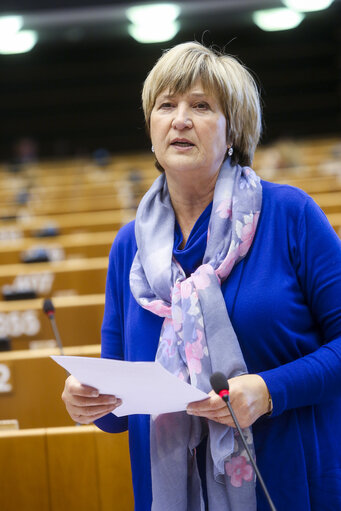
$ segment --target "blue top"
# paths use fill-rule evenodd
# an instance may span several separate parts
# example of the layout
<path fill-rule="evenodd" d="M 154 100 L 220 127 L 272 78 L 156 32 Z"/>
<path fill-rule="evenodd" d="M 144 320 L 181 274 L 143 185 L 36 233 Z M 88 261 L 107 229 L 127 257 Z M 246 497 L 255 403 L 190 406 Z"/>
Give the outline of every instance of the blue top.
<path fill-rule="evenodd" d="M 222 285 L 222 292 L 249 371 L 260 374 L 264 379 L 272 396 L 274 408 L 271 417 L 261 417 L 253 426 L 254 439 L 258 465 L 278 511 L 334 511 L 341 508 L 341 444 L 337 436 L 341 431 L 341 243 L 321 210 L 307 194 L 293 187 L 263 182 L 263 199 L 261 215 L 253 244 L 246 258 L 236 265 L 228 278 Z M 136 250 L 133 222 L 120 229 L 110 252 L 105 311 L 102 329 L 102 357 L 135 361 L 154 361 L 163 319 L 140 307 L 131 294 L 129 284 L 129 272 Z M 118 432 L 129 429 L 131 459 L 136 511 L 151 511 L 151 487 L 149 441 L 149 415 L 136 415 L 121 419 L 110 414 L 95 422 L 101 429 L 111 432 Z M 201 262 L 205 249 L 211 204 L 196 222 L 184 250 L 178 250 L 182 237 L 178 225 L 175 231 L 174 254 L 187 273 L 191 273 Z M 269 511 L 261 488 L 257 487 L 258 511 Z"/>

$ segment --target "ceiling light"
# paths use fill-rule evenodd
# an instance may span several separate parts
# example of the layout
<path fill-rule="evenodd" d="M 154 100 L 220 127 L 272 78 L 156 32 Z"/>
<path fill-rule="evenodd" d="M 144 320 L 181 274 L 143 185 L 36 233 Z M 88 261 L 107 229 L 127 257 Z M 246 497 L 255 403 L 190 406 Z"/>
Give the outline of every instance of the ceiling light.
<path fill-rule="evenodd" d="M 178 32 L 181 24 L 177 21 L 173 21 L 166 24 L 159 24 L 153 27 L 141 25 L 132 24 L 128 26 L 128 31 L 131 36 L 136 40 L 141 43 L 153 43 L 167 41 L 173 39 Z"/>
<path fill-rule="evenodd" d="M 25 53 L 31 50 L 35 45 L 38 39 L 37 32 L 27 30 L 23 30 L 16 33 L 8 34 L 0 33 L 0 54 L 16 54 Z"/>
<path fill-rule="evenodd" d="M 332 4 L 334 0 L 282 0 L 287 7 L 296 11 L 303 12 L 308 12 L 317 11 L 321 10 L 326 9 Z"/>
<path fill-rule="evenodd" d="M 167 21 L 173 21 L 179 16 L 180 12 L 180 7 L 174 4 L 150 4 L 148 5 L 136 6 L 126 9 L 126 15 L 131 22 L 135 24 L 147 24 L 151 25 L 156 22 L 157 23 L 164 23 Z"/>
<path fill-rule="evenodd" d="M 304 14 L 285 8 L 278 8 L 274 9 L 261 10 L 254 12 L 252 16 L 254 22 L 257 26 L 263 30 L 268 31 L 273 31 L 286 30 L 294 28 L 298 26 L 304 18 Z"/>
<path fill-rule="evenodd" d="M 132 24 L 128 26 L 128 31 L 131 36 L 139 42 L 144 43 L 152 43 L 166 41 L 172 39 L 180 29 L 180 23 L 176 19 L 180 13 L 180 7 L 174 4 L 152 4 L 148 5 L 131 7 L 126 10 L 126 15 Z"/>
<path fill-rule="evenodd" d="M 0 37 L 2 38 L 7 34 L 12 34 L 17 32 L 22 28 L 23 24 L 23 18 L 20 16 L 16 16 L 12 15 L 14 16 L 1 16 L 0 19 Z"/>

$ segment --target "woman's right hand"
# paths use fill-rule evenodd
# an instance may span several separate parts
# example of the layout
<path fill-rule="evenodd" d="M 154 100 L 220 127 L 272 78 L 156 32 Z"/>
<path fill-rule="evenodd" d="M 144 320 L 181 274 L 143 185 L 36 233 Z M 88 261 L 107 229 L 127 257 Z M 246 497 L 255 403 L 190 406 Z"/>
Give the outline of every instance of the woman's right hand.
<path fill-rule="evenodd" d="M 62 398 L 69 414 L 74 421 L 83 424 L 89 424 L 109 413 L 122 404 L 121 400 L 112 395 L 99 394 L 98 390 L 92 387 L 81 384 L 76 378 L 71 375 L 66 380 L 64 390 L 62 394 Z"/>

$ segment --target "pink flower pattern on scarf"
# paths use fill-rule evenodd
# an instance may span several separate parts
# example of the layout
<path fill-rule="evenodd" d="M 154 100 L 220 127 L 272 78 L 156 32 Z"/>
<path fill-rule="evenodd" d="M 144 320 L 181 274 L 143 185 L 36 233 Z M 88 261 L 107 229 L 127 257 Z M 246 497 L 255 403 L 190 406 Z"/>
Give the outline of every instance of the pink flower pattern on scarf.
<path fill-rule="evenodd" d="M 235 487 L 241 487 L 244 481 L 251 482 L 254 476 L 253 469 L 250 463 L 247 463 L 245 456 L 239 456 L 237 457 L 232 457 L 231 460 L 225 463 L 225 469 L 226 473 L 231 479 L 231 485 Z"/>

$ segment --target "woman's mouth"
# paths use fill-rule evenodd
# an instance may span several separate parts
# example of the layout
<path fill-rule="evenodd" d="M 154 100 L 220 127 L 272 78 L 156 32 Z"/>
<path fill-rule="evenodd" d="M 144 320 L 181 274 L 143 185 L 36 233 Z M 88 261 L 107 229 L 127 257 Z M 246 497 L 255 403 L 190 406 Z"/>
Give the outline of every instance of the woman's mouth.
<path fill-rule="evenodd" d="M 184 139 L 176 139 L 171 142 L 171 145 L 180 148 L 184 148 L 193 147 L 194 145 L 191 141 Z"/>

